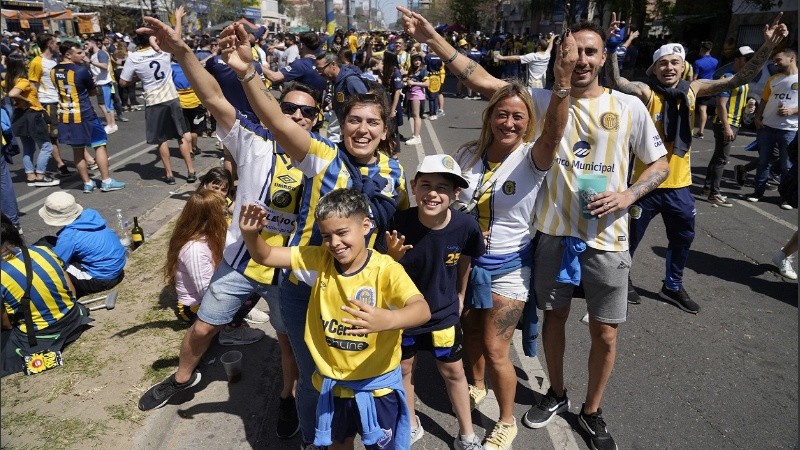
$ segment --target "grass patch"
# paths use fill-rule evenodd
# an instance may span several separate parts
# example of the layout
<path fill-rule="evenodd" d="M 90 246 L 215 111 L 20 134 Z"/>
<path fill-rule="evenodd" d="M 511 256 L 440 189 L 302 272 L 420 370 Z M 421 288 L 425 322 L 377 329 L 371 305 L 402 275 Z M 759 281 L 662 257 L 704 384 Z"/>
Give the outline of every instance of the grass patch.
<path fill-rule="evenodd" d="M 21 448 L 35 448 L 45 450 L 61 450 L 65 448 L 71 448 L 80 447 L 82 443 L 96 439 L 107 431 L 107 426 L 98 421 L 86 421 L 73 417 L 62 419 L 55 418 L 49 415 L 41 415 L 34 411 L 29 411 L 22 413 L 16 413 L 8 412 L 3 414 L 3 427 L 12 437 L 15 435 L 14 430 L 23 430 L 27 433 L 33 432 L 44 438 L 33 447 L 17 447 Z"/>

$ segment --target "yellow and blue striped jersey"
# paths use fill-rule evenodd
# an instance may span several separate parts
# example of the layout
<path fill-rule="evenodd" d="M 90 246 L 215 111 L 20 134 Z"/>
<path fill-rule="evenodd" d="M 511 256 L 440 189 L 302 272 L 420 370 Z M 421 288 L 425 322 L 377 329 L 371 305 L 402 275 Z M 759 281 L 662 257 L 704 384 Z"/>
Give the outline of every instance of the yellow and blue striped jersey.
<path fill-rule="evenodd" d="M 84 67 L 70 63 L 60 63 L 51 70 L 50 76 L 59 94 L 59 106 L 58 111 L 60 124 L 75 124 L 94 120 L 96 116 L 90 97 L 90 92 L 97 88 L 89 70 Z"/>
<path fill-rule="evenodd" d="M 48 248 L 38 246 L 32 246 L 28 248 L 31 259 L 33 273 L 30 294 L 31 301 L 30 305 L 35 331 L 41 331 L 54 324 L 69 312 L 75 304 L 75 300 L 67 284 L 61 260 Z M 0 295 L 5 309 L 14 324 L 23 332 L 27 332 L 23 313 L 21 309 L 21 300 L 27 286 L 27 281 L 24 260 L 20 249 L 0 263 L 0 271 L 2 275 L 0 281 Z"/>
<path fill-rule="evenodd" d="M 735 127 L 741 127 L 741 122 L 743 115 L 743 111 L 747 103 L 749 91 L 749 83 L 736 87 L 730 91 L 726 91 L 717 95 L 727 98 L 727 115 L 729 125 Z M 718 109 L 713 123 L 718 124 L 722 123 Z M 723 79 L 730 78 L 735 74 L 731 73 L 726 73 L 721 78 Z"/>
<path fill-rule="evenodd" d="M 335 189 L 353 187 L 353 181 L 348 167 L 349 155 L 341 144 L 335 144 L 311 132 L 312 142 L 308 153 L 302 162 L 296 164 L 305 176 L 304 183 L 305 187 L 295 230 L 290 240 L 290 246 L 305 245 L 321 245 L 322 239 L 314 220 L 314 212 L 321 197 Z M 384 180 L 385 184 L 381 191 L 375 194 L 395 202 L 397 210 L 407 209 L 409 205 L 405 173 L 398 161 L 379 152 L 377 161 L 367 165 L 355 165 L 363 177 Z M 372 247 L 386 226 L 394 211 L 384 217 L 376 206 L 375 198 L 369 198 L 371 209 L 371 216 L 379 233 L 371 232 L 368 245 Z"/>

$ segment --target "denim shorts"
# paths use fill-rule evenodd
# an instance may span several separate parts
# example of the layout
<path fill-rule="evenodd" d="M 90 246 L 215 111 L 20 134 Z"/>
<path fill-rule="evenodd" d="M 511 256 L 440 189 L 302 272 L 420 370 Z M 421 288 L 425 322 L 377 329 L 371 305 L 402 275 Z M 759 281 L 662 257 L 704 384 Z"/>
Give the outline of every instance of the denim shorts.
<path fill-rule="evenodd" d="M 280 291 L 279 286 L 263 284 L 253 280 L 234 270 L 228 263 L 222 260 L 214 273 L 208 288 L 202 299 L 197 315 L 200 320 L 212 325 L 224 325 L 230 323 L 239 310 L 252 293 L 257 293 L 270 304 L 270 323 L 277 332 L 286 333 L 285 325 L 282 319 L 278 302 Z"/>

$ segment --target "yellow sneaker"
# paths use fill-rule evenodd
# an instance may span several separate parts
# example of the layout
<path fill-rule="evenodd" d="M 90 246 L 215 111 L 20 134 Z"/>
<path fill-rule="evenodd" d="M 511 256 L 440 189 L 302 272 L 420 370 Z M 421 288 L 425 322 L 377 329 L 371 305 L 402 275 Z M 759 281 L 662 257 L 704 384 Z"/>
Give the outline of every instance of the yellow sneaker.
<path fill-rule="evenodd" d="M 515 419 L 512 424 L 508 424 L 498 421 L 491 433 L 486 439 L 484 446 L 484 450 L 506 450 L 510 449 L 518 431 Z"/>
<path fill-rule="evenodd" d="M 469 391 L 470 401 L 471 410 L 473 410 L 484 400 L 488 393 L 488 389 L 479 390 L 476 386 L 469 384 L 468 387 Z"/>

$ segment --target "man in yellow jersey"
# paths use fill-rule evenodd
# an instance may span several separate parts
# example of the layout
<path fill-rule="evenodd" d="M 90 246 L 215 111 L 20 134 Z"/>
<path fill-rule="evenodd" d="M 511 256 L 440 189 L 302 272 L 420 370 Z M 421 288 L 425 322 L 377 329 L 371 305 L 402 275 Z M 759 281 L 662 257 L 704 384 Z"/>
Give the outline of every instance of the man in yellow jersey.
<path fill-rule="evenodd" d="M 590 316 L 589 324 L 591 344 L 588 362 L 588 389 L 577 422 L 589 433 L 593 448 L 616 449 L 617 445 L 607 428 L 600 405 L 615 362 L 618 325 L 626 320 L 627 310 L 626 295 L 631 258 L 628 252 L 628 207 L 660 184 L 668 174 L 666 151 L 646 110 L 635 97 L 604 89 L 599 83 L 598 74 L 606 60 L 605 31 L 590 23 L 582 23 L 571 28 L 579 55 L 569 86 L 554 86 L 553 90 L 529 89 L 534 100 L 537 135 L 541 134 L 545 110 L 552 95 L 563 97 L 570 95 L 571 117 L 539 193 L 535 210 L 535 225 L 540 234 L 534 257 L 533 283 L 538 308 L 544 310 L 543 345 L 551 388 L 524 416 L 523 422 L 531 428 L 546 427 L 557 414 L 567 411 L 570 405 L 565 387 L 563 359 L 566 339 L 565 328 L 575 284 L 583 282 Z M 437 34 L 430 23 L 417 13 L 398 7 L 403 14 L 406 31 L 441 55 L 451 71 L 468 86 L 489 97 L 506 82 L 490 76 L 479 64 L 459 53 Z M 605 175 L 606 189 L 588 199 L 585 212 L 578 193 L 578 179 L 584 175 Z M 629 174 L 628 161 L 633 154 L 648 164 L 640 179 L 632 186 L 626 185 Z M 570 268 L 580 267 L 581 277 L 558 282 L 555 278 L 567 263 Z M 498 442 L 487 442 L 484 447 L 491 450 L 507 450 L 511 443 L 505 440 Z M 566 252 L 561 241 L 585 248 L 579 255 Z"/>
<path fill-rule="evenodd" d="M 213 288 L 208 290 L 198 311 L 198 318 L 183 339 L 177 372 L 145 393 L 139 403 L 140 409 L 147 410 L 163 406 L 173 394 L 198 384 L 201 373 L 194 369 L 217 333 L 255 291 L 270 304 L 270 322 L 275 329 L 281 351 L 283 387 L 280 397 L 276 434 L 280 438 L 290 438 L 300 429 L 293 391 L 297 376 L 297 367 L 279 308 L 278 271 L 256 264 L 246 250 L 238 225 L 239 207 L 247 201 L 257 200 L 265 205 L 273 220 L 261 233 L 261 238 L 273 245 L 286 245 L 296 219 L 302 173 L 289 164 L 289 159 L 276 144 L 270 132 L 249 119 L 225 98 L 220 86 L 209 72 L 205 71 L 188 46 L 181 41 L 179 33 L 156 19 L 146 18 L 164 48 L 172 53 L 196 94 L 217 121 L 217 133 L 230 152 L 237 165 L 239 180 L 233 220 L 229 228 L 223 258 L 212 279 Z M 287 86 L 281 101 L 281 111 L 308 131 L 317 121 L 319 93 L 305 86 L 298 84 Z M 232 335 L 220 337 L 220 344 L 240 344 L 258 341 L 265 334 L 259 330 L 241 327 Z"/>
<path fill-rule="evenodd" d="M 715 140 L 715 146 L 714 153 L 709 163 L 704 184 L 703 195 L 707 196 L 709 202 L 716 206 L 729 207 L 733 206 L 720 191 L 720 184 L 724 167 L 727 163 L 732 141 L 736 139 L 740 127 L 742 123 L 743 112 L 748 100 L 749 84 L 744 84 L 731 90 L 720 93 L 716 99 L 717 113 L 713 121 L 713 129 Z M 734 57 L 732 71 L 723 74 L 722 78 L 730 78 L 746 64 L 755 52 L 748 46 L 742 46 L 737 49 Z"/>
<path fill-rule="evenodd" d="M 642 239 L 649 223 L 656 215 L 661 214 L 664 220 L 668 241 L 665 279 L 659 294 L 661 298 L 687 312 L 697 314 L 701 307 L 690 298 L 683 286 L 683 272 L 695 234 L 695 203 L 689 188 L 692 184 L 690 155 L 695 101 L 697 97 L 709 97 L 747 83 L 759 72 L 774 47 L 788 35 L 787 26 L 779 22 L 783 14 L 779 14 L 773 22 L 764 28 L 764 43 L 745 66 L 731 78 L 715 80 L 699 79 L 690 82 L 680 79 L 685 65 L 685 50 L 680 44 L 672 43 L 661 46 L 653 55 L 653 63 L 647 71 L 649 78 L 647 82 L 632 82 L 620 76 L 616 58 L 612 58 L 607 66 L 607 79 L 610 85 L 623 92 L 635 95 L 646 105 L 662 139 L 667 145 L 670 173 L 668 178 L 650 194 L 638 200 L 631 212 L 630 248 L 632 254 Z M 644 164 L 637 159 L 633 178 L 635 182 L 642 176 Z M 630 282 L 629 301 L 634 304 L 639 302 L 638 295 Z M 617 30 L 619 23 L 612 12 L 612 30 Z"/>
<path fill-rule="evenodd" d="M 24 356 L 47 351 L 59 351 L 66 345 L 79 337 L 87 324 L 92 321 L 86 308 L 76 301 L 61 261 L 51 250 L 44 246 L 31 246 L 26 248 L 18 230 L 7 216 L 2 215 L 0 227 L 0 253 L 2 257 L 0 264 L 0 315 L 2 319 L 2 376 L 20 372 L 26 368 Z M 32 270 L 28 306 L 37 340 L 35 346 L 29 342 L 22 298 L 29 285 L 23 252 L 28 252 Z M 48 362 L 42 356 L 41 365 L 31 364 L 34 371 L 56 361 Z"/>

